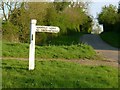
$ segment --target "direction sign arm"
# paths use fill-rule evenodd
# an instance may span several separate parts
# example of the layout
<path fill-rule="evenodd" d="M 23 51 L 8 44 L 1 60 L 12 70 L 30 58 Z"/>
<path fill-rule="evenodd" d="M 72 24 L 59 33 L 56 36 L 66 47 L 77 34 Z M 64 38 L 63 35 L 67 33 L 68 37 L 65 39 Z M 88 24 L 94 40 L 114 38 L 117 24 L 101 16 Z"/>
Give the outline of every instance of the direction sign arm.
<path fill-rule="evenodd" d="M 36 26 L 36 32 L 42 32 L 53 33 L 57 33 L 61 30 L 60 29 L 59 27 L 51 26 Z"/>

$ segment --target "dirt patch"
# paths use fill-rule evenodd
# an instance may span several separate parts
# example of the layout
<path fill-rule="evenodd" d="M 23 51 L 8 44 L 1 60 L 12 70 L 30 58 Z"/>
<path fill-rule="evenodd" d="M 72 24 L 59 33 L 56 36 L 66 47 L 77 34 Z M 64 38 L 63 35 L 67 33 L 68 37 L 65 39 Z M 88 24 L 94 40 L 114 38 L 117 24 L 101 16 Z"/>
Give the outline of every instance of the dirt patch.
<path fill-rule="evenodd" d="M 112 50 L 95 50 L 98 54 L 105 58 L 118 61 L 118 51 Z"/>
<path fill-rule="evenodd" d="M 65 60 L 65 61 L 78 63 L 82 65 L 86 65 L 95 66 L 102 66 L 100 65 L 107 66 L 118 67 L 118 62 L 114 60 Z"/>
<path fill-rule="evenodd" d="M 65 59 L 43 59 L 37 58 L 35 59 L 41 61 L 50 60 L 54 60 L 58 61 L 58 60 L 67 62 L 71 62 L 78 63 L 82 65 L 86 65 L 95 66 L 101 66 L 99 65 L 107 66 L 118 67 L 118 62 L 115 60 L 106 59 L 102 60 L 96 60 L 82 59 L 69 59 L 71 60 Z M 27 60 L 28 62 L 28 58 L 16 58 L 10 57 L 7 57 L 3 58 L 0 59 L 4 60 Z"/>

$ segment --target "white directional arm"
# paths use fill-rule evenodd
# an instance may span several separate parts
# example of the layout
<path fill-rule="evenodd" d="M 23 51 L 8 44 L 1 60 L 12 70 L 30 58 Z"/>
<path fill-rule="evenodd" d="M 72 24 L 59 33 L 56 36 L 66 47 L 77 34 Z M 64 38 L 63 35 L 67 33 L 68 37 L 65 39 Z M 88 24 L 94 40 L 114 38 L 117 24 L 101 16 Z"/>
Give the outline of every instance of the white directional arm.
<path fill-rule="evenodd" d="M 53 33 L 57 33 L 61 30 L 60 29 L 59 27 L 51 26 L 36 26 L 36 32 L 44 32 Z"/>

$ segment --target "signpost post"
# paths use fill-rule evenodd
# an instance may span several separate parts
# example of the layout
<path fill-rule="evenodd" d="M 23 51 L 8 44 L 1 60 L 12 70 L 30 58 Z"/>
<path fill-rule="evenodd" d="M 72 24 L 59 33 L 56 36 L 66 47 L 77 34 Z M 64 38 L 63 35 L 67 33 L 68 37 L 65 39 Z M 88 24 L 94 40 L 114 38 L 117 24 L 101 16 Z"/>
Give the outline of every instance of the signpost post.
<path fill-rule="evenodd" d="M 59 27 L 51 26 L 36 26 L 37 20 L 33 19 L 31 21 L 30 36 L 30 40 L 29 53 L 29 70 L 34 70 L 35 64 L 35 32 L 41 32 L 54 33 L 58 33 L 60 31 Z"/>
<path fill-rule="evenodd" d="M 33 20 L 35 19 L 31 20 L 31 24 L 30 33 L 30 41 L 29 54 L 29 70 L 33 70 L 35 65 L 33 64 L 35 64 L 34 60 L 35 62 L 34 57 L 35 59 L 35 36 L 36 26 L 37 20 Z"/>

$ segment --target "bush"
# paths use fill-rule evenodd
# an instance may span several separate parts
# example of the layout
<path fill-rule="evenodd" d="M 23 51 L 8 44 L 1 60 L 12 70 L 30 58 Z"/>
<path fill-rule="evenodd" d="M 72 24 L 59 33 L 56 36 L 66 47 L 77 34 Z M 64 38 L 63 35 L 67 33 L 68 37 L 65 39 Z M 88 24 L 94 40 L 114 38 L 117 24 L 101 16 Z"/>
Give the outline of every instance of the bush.
<path fill-rule="evenodd" d="M 120 33 L 114 32 L 102 32 L 104 33 L 100 34 L 101 38 L 105 41 L 111 45 L 115 47 L 120 48 L 120 38 L 119 40 Z M 114 37 L 114 38 L 113 39 L 113 37 Z"/>
<path fill-rule="evenodd" d="M 3 23 L 2 29 L 3 33 L 3 39 L 8 41 L 13 42 L 14 41 L 15 42 L 19 42 L 19 31 L 18 27 L 14 26 L 11 22 L 7 22 Z"/>

